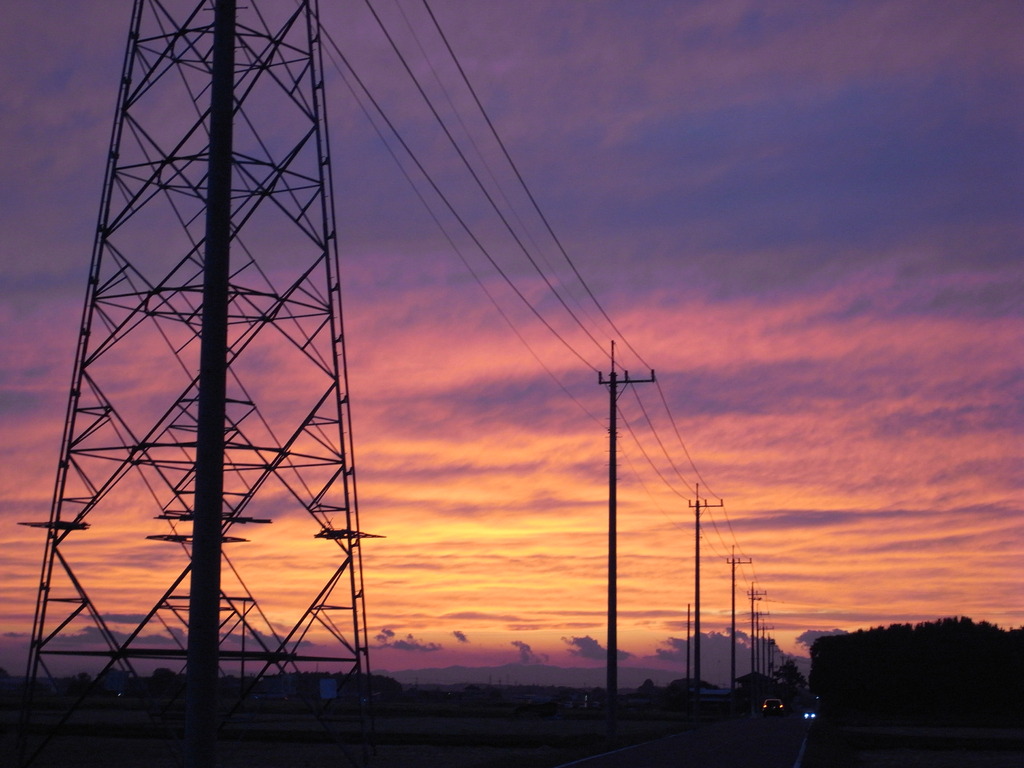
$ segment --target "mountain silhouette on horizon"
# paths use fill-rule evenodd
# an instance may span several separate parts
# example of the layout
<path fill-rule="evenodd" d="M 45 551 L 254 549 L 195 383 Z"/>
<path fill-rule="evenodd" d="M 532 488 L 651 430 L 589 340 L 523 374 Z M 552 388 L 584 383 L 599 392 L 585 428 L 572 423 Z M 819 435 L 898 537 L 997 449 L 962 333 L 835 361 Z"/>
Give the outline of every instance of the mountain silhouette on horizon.
<path fill-rule="evenodd" d="M 541 664 L 508 663 L 496 666 L 473 666 L 455 665 L 451 666 L 391 671 L 385 670 L 374 670 L 374 674 L 390 677 L 405 685 L 434 685 L 447 686 L 488 684 L 495 685 L 539 685 L 584 688 L 604 687 L 606 683 L 606 670 L 604 666 L 594 667 L 563 667 Z M 618 671 L 618 684 L 621 689 L 639 688 L 648 678 L 658 686 L 665 686 L 674 680 L 685 678 L 685 673 L 661 669 L 619 666 Z"/>

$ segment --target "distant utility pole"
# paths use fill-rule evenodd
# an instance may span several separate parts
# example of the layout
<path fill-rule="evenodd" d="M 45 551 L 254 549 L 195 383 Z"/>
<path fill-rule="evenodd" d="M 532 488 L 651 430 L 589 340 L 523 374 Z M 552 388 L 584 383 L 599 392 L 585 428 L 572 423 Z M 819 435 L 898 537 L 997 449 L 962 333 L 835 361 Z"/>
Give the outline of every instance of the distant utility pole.
<path fill-rule="evenodd" d="M 689 712 L 690 700 L 690 691 L 692 686 L 691 667 L 691 604 L 688 603 L 687 607 L 686 642 L 686 708 Z"/>
<path fill-rule="evenodd" d="M 761 666 L 762 672 L 766 677 L 770 677 L 772 672 L 772 663 L 770 657 L 770 646 L 773 641 L 769 633 L 774 629 L 774 625 L 768 625 L 763 620 L 760 627 L 761 635 Z"/>
<path fill-rule="evenodd" d="M 706 499 L 702 500 L 699 494 L 699 484 L 697 484 L 695 490 L 697 500 L 688 502 L 690 508 L 694 509 L 695 517 L 695 576 L 694 647 L 694 670 L 697 693 L 694 706 L 694 722 L 699 724 L 699 712 L 701 672 L 700 583 L 700 518 L 702 509 L 725 506 L 721 499 L 716 503 L 709 503 Z"/>
<path fill-rule="evenodd" d="M 757 591 L 753 582 L 748 593 L 751 603 L 751 631 L 750 644 L 751 654 L 750 703 L 750 711 L 752 716 L 756 711 L 756 701 L 759 688 L 757 677 L 756 649 L 757 643 L 757 619 L 758 615 L 755 609 L 755 601 L 761 600 L 766 595 L 766 591 Z"/>
<path fill-rule="evenodd" d="M 731 566 L 731 662 L 730 689 L 730 715 L 736 715 L 735 684 L 736 678 L 736 566 L 742 564 L 752 564 L 752 559 L 737 559 L 735 555 L 735 546 L 733 546 L 733 552 L 731 557 L 728 561 Z"/>
<path fill-rule="evenodd" d="M 755 620 L 755 638 L 756 660 L 758 695 L 758 699 L 762 698 L 765 693 L 762 681 L 764 675 L 763 666 L 763 652 L 762 635 L 763 611 L 757 610 Z"/>
<path fill-rule="evenodd" d="M 618 686 L 617 663 L 617 544 L 617 401 L 621 389 L 630 384 L 655 382 L 655 376 L 653 368 L 649 379 L 631 379 L 627 370 L 620 378 L 615 365 L 615 343 L 611 342 L 611 370 L 607 380 L 599 371 L 599 384 L 609 386 L 609 535 L 608 558 L 608 627 L 607 650 L 607 737 L 610 742 L 615 739 L 617 722 L 617 692 Z"/>

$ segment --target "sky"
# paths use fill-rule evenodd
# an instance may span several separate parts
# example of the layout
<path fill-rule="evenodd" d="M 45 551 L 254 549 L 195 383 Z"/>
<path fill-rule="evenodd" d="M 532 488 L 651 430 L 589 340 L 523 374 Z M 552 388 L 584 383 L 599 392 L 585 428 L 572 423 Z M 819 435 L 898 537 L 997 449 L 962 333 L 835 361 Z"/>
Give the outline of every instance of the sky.
<path fill-rule="evenodd" d="M 474 247 L 413 168 L 407 180 L 337 68 L 328 65 L 327 84 L 361 527 L 379 536 L 363 548 L 372 667 L 389 670 L 518 662 L 600 667 L 606 642 L 608 387 L 613 339 L 618 372 L 657 381 L 627 386 L 619 400 L 618 631 L 622 664 L 684 672 L 687 605 L 694 603 L 694 498 L 709 500 L 702 522 L 702 630 L 707 636 L 705 679 L 726 684 L 731 566 L 735 557 L 738 638 L 746 646 L 751 588 L 781 650 L 804 657 L 818 634 L 961 615 L 1011 628 L 1024 624 L 1022 561 L 1024 204 L 1024 7 L 1013 1 L 691 2 L 432 0 L 430 7 L 543 218 L 531 206 L 419 2 L 373 4 L 443 109 L 463 144 L 480 156 L 528 238 L 520 249 L 484 204 L 363 3 L 325 3 L 324 28 L 489 253 Z M 32 1 L 8 2 L 1 37 L 0 336 L 0 542 L 0 667 L 23 668 L 43 546 L 41 532 L 16 523 L 45 519 L 49 508 L 130 6 L 129 2 L 54 0 L 45 20 Z M 255 585 L 272 595 L 300 590 L 313 558 L 279 543 L 295 521 L 281 520 L 273 535 L 254 536 L 247 558 L 267 566 Z M 144 549 L 108 537 L 109 580 Z"/>

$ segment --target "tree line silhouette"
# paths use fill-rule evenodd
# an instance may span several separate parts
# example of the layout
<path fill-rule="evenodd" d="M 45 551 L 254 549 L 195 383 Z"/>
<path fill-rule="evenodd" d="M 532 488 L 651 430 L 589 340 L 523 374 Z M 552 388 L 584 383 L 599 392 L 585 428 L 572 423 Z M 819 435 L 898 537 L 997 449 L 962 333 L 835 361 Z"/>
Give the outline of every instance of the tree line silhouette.
<path fill-rule="evenodd" d="M 812 691 L 821 698 L 824 711 L 834 715 L 877 715 L 889 718 L 926 718 L 932 721 L 983 724 L 1021 724 L 1024 698 L 1024 627 L 1006 631 L 994 625 L 961 617 L 916 624 L 900 624 L 817 638 L 811 649 L 812 666 L 809 680 Z"/>

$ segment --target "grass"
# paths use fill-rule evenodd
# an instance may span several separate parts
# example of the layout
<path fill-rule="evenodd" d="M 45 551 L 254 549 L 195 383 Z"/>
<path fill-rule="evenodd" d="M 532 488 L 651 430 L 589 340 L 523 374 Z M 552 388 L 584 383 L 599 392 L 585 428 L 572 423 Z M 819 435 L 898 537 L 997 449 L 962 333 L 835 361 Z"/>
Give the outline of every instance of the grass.
<path fill-rule="evenodd" d="M 809 732 L 802 764 L 804 768 L 853 768 L 858 765 L 857 752 L 841 728 L 824 719 L 815 721 Z"/>
<path fill-rule="evenodd" d="M 859 717 L 855 720 L 835 721 L 824 718 L 818 720 L 810 730 L 803 762 L 803 768 L 881 768 L 891 766 L 943 766 L 993 768 L 1005 766 L 1018 768 L 1024 749 L 1024 727 L 1011 728 L 912 722 L 895 722 L 874 718 Z"/>

